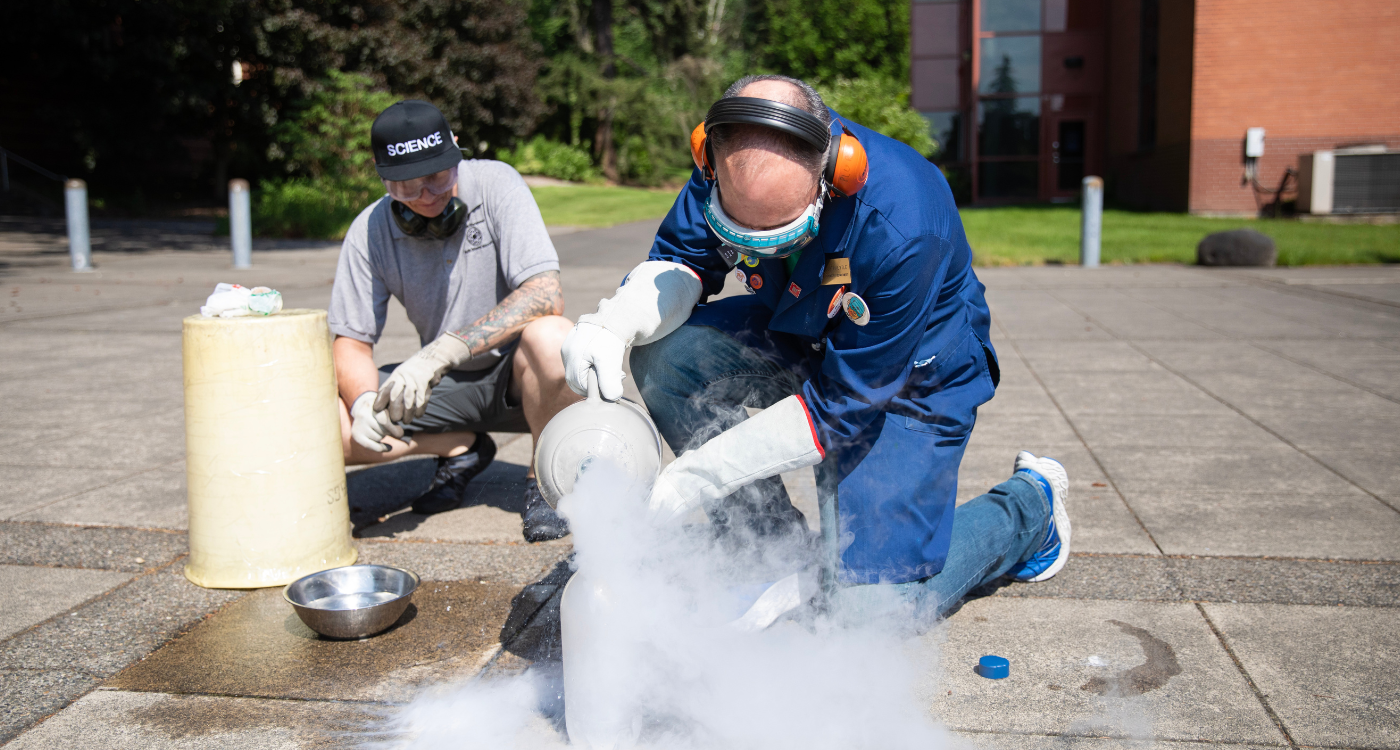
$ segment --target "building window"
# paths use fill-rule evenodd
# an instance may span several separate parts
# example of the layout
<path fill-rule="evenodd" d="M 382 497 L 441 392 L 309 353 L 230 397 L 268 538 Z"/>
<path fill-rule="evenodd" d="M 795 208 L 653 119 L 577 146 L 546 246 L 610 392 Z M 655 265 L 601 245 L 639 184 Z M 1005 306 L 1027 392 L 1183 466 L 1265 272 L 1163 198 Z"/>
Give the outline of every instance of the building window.
<path fill-rule="evenodd" d="M 982 99 L 978 109 L 978 194 L 985 199 L 1020 199 L 1037 197 L 1039 183 L 1040 97 Z"/>
<path fill-rule="evenodd" d="M 978 155 L 986 157 L 1030 157 L 1039 155 L 1040 103 L 1039 97 L 1020 97 L 1016 98 L 983 99 L 978 105 Z"/>
<path fill-rule="evenodd" d="M 1042 0 L 974 0 L 978 8 L 977 49 L 977 87 L 975 174 L 978 199 L 1034 199 L 1039 193 L 1041 105 L 1039 94 L 1041 90 L 1042 29 L 1047 21 L 1059 23 L 1058 17 L 1065 14 L 1053 0 L 1046 16 Z"/>
<path fill-rule="evenodd" d="M 1086 145 L 1086 123 L 1082 120 L 1061 120 L 1058 124 L 1057 139 L 1054 143 L 1054 160 L 1056 172 L 1056 188 L 1061 191 L 1073 191 L 1079 189 L 1084 176 Z"/>
<path fill-rule="evenodd" d="M 981 78 L 978 91 L 983 94 L 1027 94 L 1040 92 L 1041 38 L 1036 36 L 989 37 L 981 40 Z"/>
<path fill-rule="evenodd" d="M 921 114 L 929 124 L 929 132 L 932 138 L 938 143 L 939 149 L 934 158 L 938 162 L 953 162 L 960 161 L 962 157 L 961 138 L 961 120 L 960 113 L 956 111 L 945 111 L 943 112 L 922 112 Z"/>
<path fill-rule="evenodd" d="M 983 0 L 981 30 L 985 32 L 1039 32 L 1041 28 L 1041 0 Z"/>

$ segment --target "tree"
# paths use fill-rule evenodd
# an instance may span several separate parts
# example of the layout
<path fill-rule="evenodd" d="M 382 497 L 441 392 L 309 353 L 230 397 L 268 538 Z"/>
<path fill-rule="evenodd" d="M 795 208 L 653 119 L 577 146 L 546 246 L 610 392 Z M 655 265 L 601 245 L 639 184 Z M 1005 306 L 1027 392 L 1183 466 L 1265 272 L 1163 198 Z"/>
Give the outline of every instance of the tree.
<path fill-rule="evenodd" d="M 279 122 L 271 131 L 273 142 L 269 149 L 269 159 L 284 164 L 287 172 L 319 179 L 342 180 L 370 177 L 375 183 L 369 124 L 381 112 L 398 100 L 394 95 L 375 89 L 374 80 L 368 76 L 331 70 L 325 82 L 303 102 L 295 115 Z"/>
<path fill-rule="evenodd" d="M 192 189 L 195 179 L 221 193 L 229 173 L 252 178 L 284 171 L 268 160 L 278 122 L 295 117 L 336 71 L 363 73 L 399 98 L 427 98 L 443 109 L 464 147 L 479 153 L 514 141 L 532 131 L 541 110 L 534 90 L 539 63 L 521 0 L 165 0 L 48 0 L 13 5 L 0 29 L 0 143 L 61 172 L 88 178 L 96 191 L 120 197 Z M 230 68 L 238 60 L 245 79 L 235 84 Z"/>
<path fill-rule="evenodd" d="M 907 85 L 909 78 L 909 0 L 767 0 L 760 4 L 747 24 L 748 44 L 761 64 L 774 71 L 806 80 L 828 80 L 876 77 L 888 78 Z"/>
<path fill-rule="evenodd" d="M 829 84 L 820 84 L 818 88 L 825 102 L 845 118 L 908 144 L 925 157 L 932 157 L 940 147 L 931 137 L 928 121 L 909 106 L 909 89 L 891 79 L 873 77 L 862 79 L 840 79 Z"/>

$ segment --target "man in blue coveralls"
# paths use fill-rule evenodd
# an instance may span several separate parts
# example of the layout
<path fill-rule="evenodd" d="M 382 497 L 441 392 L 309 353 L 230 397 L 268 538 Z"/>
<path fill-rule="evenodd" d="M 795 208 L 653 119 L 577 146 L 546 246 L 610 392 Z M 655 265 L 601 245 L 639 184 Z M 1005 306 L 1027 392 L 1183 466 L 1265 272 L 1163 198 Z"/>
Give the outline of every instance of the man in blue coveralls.
<path fill-rule="evenodd" d="M 778 76 L 749 76 L 732 85 L 691 137 L 697 168 L 658 232 L 649 256 L 593 314 L 582 316 L 562 348 L 567 380 L 574 390 L 584 393 L 589 369 L 596 371 L 603 398 L 620 398 L 623 356 L 632 345 L 632 372 L 661 433 L 679 457 L 660 474 L 649 501 L 652 513 L 673 519 L 703 507 L 718 524 L 740 524 L 763 536 L 801 533 L 806 521 L 790 502 L 778 474 L 816 464 L 829 593 L 854 600 L 892 588 L 926 613 L 946 614 L 971 589 L 1005 575 L 1032 582 L 1051 578 L 1069 558 L 1068 479 L 1060 462 L 1021 451 L 1009 479 L 956 510 L 957 472 L 980 405 L 992 398 L 1000 375 L 989 337 L 989 313 L 951 192 L 939 170 L 910 147 L 838 117 L 805 82 Z M 719 291 L 730 273 L 753 294 L 700 304 Z M 764 409 L 750 419 L 744 406 Z"/>

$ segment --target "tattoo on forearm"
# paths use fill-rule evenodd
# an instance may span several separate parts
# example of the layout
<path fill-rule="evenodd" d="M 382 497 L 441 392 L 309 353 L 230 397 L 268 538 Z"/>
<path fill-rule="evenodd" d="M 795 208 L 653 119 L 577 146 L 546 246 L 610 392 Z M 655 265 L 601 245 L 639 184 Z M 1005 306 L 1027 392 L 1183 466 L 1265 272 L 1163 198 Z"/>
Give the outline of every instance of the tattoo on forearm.
<path fill-rule="evenodd" d="M 562 289 L 557 271 L 547 271 L 531 277 L 524 282 L 481 319 L 467 327 L 454 332 L 468 344 L 474 357 L 509 340 L 533 320 L 542 316 L 563 314 Z"/>

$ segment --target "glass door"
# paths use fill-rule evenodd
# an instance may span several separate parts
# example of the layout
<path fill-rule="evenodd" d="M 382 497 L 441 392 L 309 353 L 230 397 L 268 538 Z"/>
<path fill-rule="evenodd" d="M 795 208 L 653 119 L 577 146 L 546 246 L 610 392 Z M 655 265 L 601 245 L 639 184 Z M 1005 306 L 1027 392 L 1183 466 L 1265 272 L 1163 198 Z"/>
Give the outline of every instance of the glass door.
<path fill-rule="evenodd" d="M 1050 124 L 1050 148 L 1048 169 L 1050 173 L 1049 192 L 1052 198 L 1076 196 L 1081 188 L 1081 182 L 1086 173 L 1086 155 L 1088 139 L 1088 119 L 1082 116 L 1057 117 Z"/>
<path fill-rule="evenodd" d="M 976 73 L 977 80 L 975 200 L 998 202 L 1037 199 L 1041 175 L 1041 46 L 1042 0 L 981 0 L 976 3 L 977 38 Z"/>

